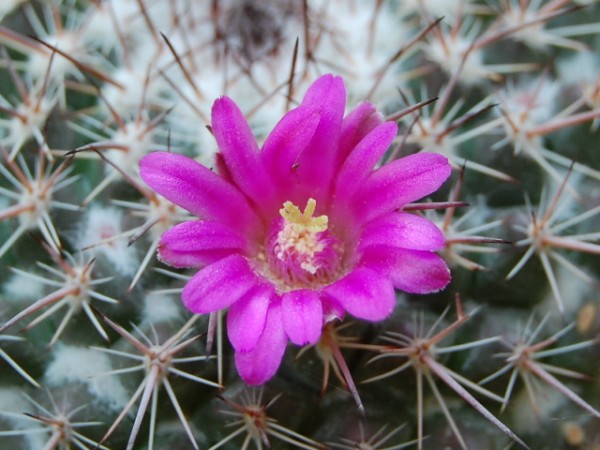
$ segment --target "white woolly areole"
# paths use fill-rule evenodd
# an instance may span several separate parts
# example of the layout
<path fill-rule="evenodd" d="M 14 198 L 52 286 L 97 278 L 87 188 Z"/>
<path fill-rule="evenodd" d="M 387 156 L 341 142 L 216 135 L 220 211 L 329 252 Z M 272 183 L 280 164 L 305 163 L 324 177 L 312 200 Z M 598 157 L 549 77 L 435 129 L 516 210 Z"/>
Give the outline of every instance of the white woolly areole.
<path fill-rule="evenodd" d="M 41 431 L 44 427 L 40 422 L 34 421 L 23 415 L 23 419 L 13 416 L 2 416 L 2 420 L 10 423 L 12 430 L 24 430 L 22 438 L 26 444 L 23 448 L 34 450 L 38 450 L 44 448 L 47 436 L 47 434 L 42 432 L 25 432 L 25 430 L 36 430 L 38 427 Z M 15 386 L 6 388 L 0 390 L 0 410 L 6 412 L 21 414 L 26 411 L 32 411 L 32 406 L 25 398 Z"/>
<path fill-rule="evenodd" d="M 424 13 L 437 17 L 454 17 L 459 12 L 469 8 L 470 1 L 460 0 L 403 0 L 402 2 L 398 2 L 398 6 L 404 16 L 413 15 L 420 15 Z"/>
<path fill-rule="evenodd" d="M 138 265 L 138 258 L 134 247 L 128 247 L 126 238 L 111 239 L 123 232 L 122 227 L 122 212 L 118 209 L 109 207 L 105 208 L 94 206 L 88 209 L 84 219 L 81 223 L 80 232 L 75 246 L 80 249 L 92 246 L 88 251 L 91 254 L 104 256 L 114 267 L 116 273 L 120 273 L 126 276 L 135 273 Z"/>
<path fill-rule="evenodd" d="M 369 100 L 379 103 L 389 99 L 389 91 L 393 92 L 402 82 L 398 72 L 398 63 L 388 70 L 375 91 L 371 91 L 380 71 L 394 54 L 410 40 L 415 31 L 404 25 L 397 10 L 386 1 L 376 14 L 376 2 L 349 2 L 342 0 L 327 1 L 313 0 L 309 3 L 314 12 L 327 26 L 327 32 L 322 36 L 317 49 L 319 59 L 325 61 L 335 61 L 336 71 L 345 78 L 348 90 L 348 104 L 352 106 L 370 95 Z"/>
<path fill-rule="evenodd" d="M 49 365 L 44 376 L 49 386 L 59 386 L 69 383 L 79 383 L 86 386 L 90 394 L 113 410 L 117 410 L 123 407 L 130 396 L 117 377 L 113 376 L 97 376 L 113 370 L 110 360 L 107 355 L 95 350 L 74 346 L 63 345 L 56 347 L 53 353 L 54 359 Z"/>
<path fill-rule="evenodd" d="M 553 118 L 558 98 L 561 93 L 559 83 L 551 79 L 541 78 L 534 78 L 515 84 L 509 84 L 502 94 L 501 101 L 506 114 L 509 114 L 517 123 L 522 124 L 525 122 L 533 125 L 544 123 Z M 525 120 L 522 118 L 526 116 Z"/>
<path fill-rule="evenodd" d="M 25 3 L 26 0 L 2 0 L 2 2 L 0 2 L 0 20 L 2 20 L 5 16 L 9 14 L 20 5 L 24 3 Z"/>
<path fill-rule="evenodd" d="M 567 58 L 560 59 L 557 64 L 559 81 L 568 85 L 575 84 L 582 84 L 584 85 L 596 82 L 600 76 L 600 60 L 596 54 L 592 51 L 586 51 L 584 52 L 578 52 L 574 55 L 571 55 Z"/>
<path fill-rule="evenodd" d="M 161 93 L 166 87 L 163 79 L 155 77 L 150 79 L 147 84 L 149 62 L 144 62 L 130 67 L 126 66 L 119 67 L 111 74 L 112 79 L 118 83 L 120 87 L 113 84 L 105 84 L 102 88 L 102 98 L 98 96 L 98 104 L 102 111 L 106 114 L 110 112 L 108 104 L 112 110 L 124 118 L 135 117 L 142 104 L 155 105 L 161 103 Z M 165 109 L 171 105 L 164 104 Z"/>
<path fill-rule="evenodd" d="M 10 278 L 9 280 L 4 283 L 3 290 L 6 301 L 11 302 L 19 303 L 23 300 L 35 300 L 44 296 L 44 285 L 40 282 L 32 278 L 21 273 L 15 272 Z"/>
<path fill-rule="evenodd" d="M 30 73 L 35 80 L 42 80 L 45 76 L 48 70 L 50 70 L 52 80 L 59 81 L 70 75 L 77 78 L 81 78 L 78 67 L 68 59 L 61 56 L 51 58 L 52 51 L 46 50 L 42 52 L 31 52 L 27 61 L 27 73 Z M 84 60 L 90 57 L 84 45 L 82 45 L 81 37 L 78 33 L 69 31 L 65 31 L 52 35 L 44 36 L 44 41 L 51 46 L 60 49 L 60 51 L 80 61 L 91 62 Z"/>
<path fill-rule="evenodd" d="M 147 294 L 144 300 L 144 322 L 146 323 L 155 324 L 167 322 L 179 319 L 181 314 L 180 302 L 179 300 L 175 301 L 171 296 L 159 294 Z"/>
<path fill-rule="evenodd" d="M 100 47 L 104 51 L 108 53 L 109 50 L 119 46 L 119 37 L 115 27 L 115 23 L 123 37 L 128 40 L 137 35 L 145 31 L 145 25 L 142 18 L 140 18 L 139 5 L 136 0 L 121 0 L 110 2 L 100 2 L 90 9 L 85 21 L 85 28 L 82 29 L 83 35 L 83 39 Z"/>

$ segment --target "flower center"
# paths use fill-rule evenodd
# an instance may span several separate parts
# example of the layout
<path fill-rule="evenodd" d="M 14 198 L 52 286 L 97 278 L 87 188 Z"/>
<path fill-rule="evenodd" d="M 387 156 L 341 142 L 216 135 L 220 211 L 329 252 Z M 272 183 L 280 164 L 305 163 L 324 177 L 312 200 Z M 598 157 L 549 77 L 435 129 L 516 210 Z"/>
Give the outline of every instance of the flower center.
<path fill-rule="evenodd" d="M 285 202 L 280 212 L 285 221 L 283 228 L 278 234 L 275 249 L 277 258 L 284 262 L 291 256 L 296 257 L 300 263 L 300 268 L 314 275 L 317 271 L 318 267 L 315 255 L 324 250 L 324 244 L 319 237 L 320 233 L 327 231 L 328 217 L 324 215 L 317 217 L 312 217 L 316 208 L 316 201 L 310 197 L 307 203 L 304 213 L 301 213 L 298 207 L 289 201 Z"/>
<path fill-rule="evenodd" d="M 267 239 L 266 255 L 269 271 L 274 277 L 279 289 L 285 291 L 302 288 L 314 288 L 330 283 L 339 271 L 340 265 L 340 246 L 338 242 L 328 229 L 328 217 L 324 215 L 314 217 L 316 206 L 316 200 L 310 197 L 303 212 L 289 200 L 285 202 L 279 212 L 282 218 L 276 221 Z"/>

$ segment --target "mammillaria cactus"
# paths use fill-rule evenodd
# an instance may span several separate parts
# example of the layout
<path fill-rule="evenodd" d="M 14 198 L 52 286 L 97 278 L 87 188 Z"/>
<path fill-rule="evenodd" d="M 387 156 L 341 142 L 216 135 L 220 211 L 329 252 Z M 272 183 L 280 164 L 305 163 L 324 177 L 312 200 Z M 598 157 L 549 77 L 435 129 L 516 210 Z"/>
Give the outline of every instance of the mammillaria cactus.
<path fill-rule="evenodd" d="M 0 5 L 0 264 L 0 447 L 9 449 L 323 448 L 354 449 L 595 449 L 600 448 L 599 308 L 600 120 L 600 6 L 596 1 L 186 0 L 21 0 Z"/>

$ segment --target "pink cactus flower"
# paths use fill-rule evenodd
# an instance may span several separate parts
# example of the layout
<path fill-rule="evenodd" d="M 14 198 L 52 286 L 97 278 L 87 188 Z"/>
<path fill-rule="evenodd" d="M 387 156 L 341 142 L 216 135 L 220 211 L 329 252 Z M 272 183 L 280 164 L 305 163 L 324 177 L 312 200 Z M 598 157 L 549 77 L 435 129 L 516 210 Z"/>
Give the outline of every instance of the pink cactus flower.
<path fill-rule="evenodd" d="M 374 168 L 398 134 L 395 122 L 384 122 L 371 103 L 363 103 L 344 117 L 346 94 L 343 79 L 328 74 L 314 81 L 300 105 L 283 116 L 260 149 L 243 114 L 232 100 L 222 96 L 212 107 L 212 130 L 219 148 L 216 173 L 183 155 L 157 151 L 141 159 L 141 178 L 156 192 L 200 218 L 174 226 L 163 234 L 158 251 L 161 261 L 176 267 L 196 267 L 200 269 L 185 286 L 181 297 L 186 307 L 194 313 L 205 314 L 228 308 L 227 333 L 234 348 L 237 370 L 247 384 L 263 384 L 277 372 L 289 338 L 296 345 L 316 344 L 324 324 L 347 313 L 361 319 L 378 322 L 389 316 L 395 305 L 395 288 L 412 293 L 429 293 L 443 289 L 451 279 L 444 260 L 434 252 L 444 247 L 444 236 L 435 225 L 418 215 L 402 212 L 404 206 L 437 190 L 452 171 L 446 157 L 429 153 L 416 154 Z"/>

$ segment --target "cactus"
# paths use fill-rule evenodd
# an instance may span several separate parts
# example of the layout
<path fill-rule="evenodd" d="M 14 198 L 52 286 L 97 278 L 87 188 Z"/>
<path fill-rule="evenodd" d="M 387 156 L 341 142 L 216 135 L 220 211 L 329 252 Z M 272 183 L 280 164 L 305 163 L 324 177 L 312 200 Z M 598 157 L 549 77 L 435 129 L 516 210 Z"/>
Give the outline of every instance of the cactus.
<path fill-rule="evenodd" d="M 10 449 L 284 449 L 600 449 L 599 267 L 600 165 L 600 5 L 597 1 L 435 0 L 23 0 L 2 2 L 0 9 L 0 347 L 0 447 Z"/>

